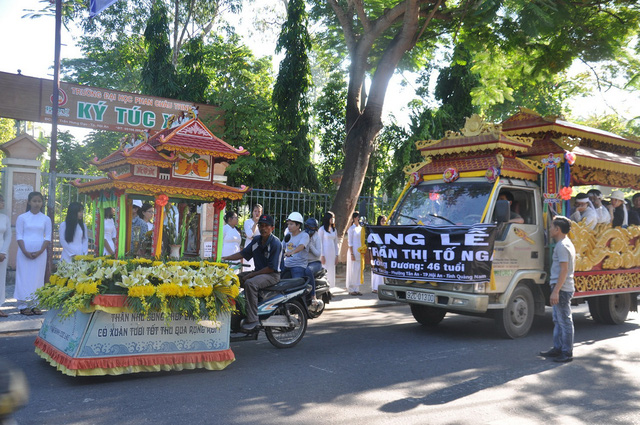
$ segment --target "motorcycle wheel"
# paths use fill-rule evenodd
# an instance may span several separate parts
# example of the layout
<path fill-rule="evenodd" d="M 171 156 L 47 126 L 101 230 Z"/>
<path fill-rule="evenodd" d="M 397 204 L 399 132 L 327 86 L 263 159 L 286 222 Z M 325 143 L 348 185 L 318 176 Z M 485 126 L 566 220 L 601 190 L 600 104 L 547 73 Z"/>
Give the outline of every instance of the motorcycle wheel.
<path fill-rule="evenodd" d="M 307 309 L 309 316 L 309 318 L 313 319 L 319 317 L 323 312 L 325 308 L 325 302 L 321 299 L 319 299 L 319 302 L 317 306 L 313 306 L 310 301 Z"/>
<path fill-rule="evenodd" d="M 297 321 L 298 325 L 283 327 L 266 327 L 265 331 L 267 338 L 271 344 L 278 348 L 290 348 L 296 345 L 303 337 L 307 328 L 307 318 L 303 306 L 297 301 L 292 301 L 280 306 L 274 315 L 284 315 Z"/>

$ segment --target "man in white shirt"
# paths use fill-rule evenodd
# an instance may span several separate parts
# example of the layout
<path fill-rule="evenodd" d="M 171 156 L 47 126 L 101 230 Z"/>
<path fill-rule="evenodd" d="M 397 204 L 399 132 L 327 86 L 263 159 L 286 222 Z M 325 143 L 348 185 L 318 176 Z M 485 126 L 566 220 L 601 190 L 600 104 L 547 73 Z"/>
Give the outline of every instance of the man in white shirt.
<path fill-rule="evenodd" d="M 575 222 L 579 223 L 584 220 L 586 227 L 587 225 L 590 229 L 594 229 L 598 221 L 597 215 L 594 209 L 591 208 L 589 199 L 588 195 L 584 193 L 581 193 L 576 196 L 575 201 L 575 212 L 571 215 L 570 219 Z"/>
<path fill-rule="evenodd" d="M 611 216 L 609 212 L 606 207 L 602 203 L 603 195 L 598 189 L 592 189 L 587 192 L 589 199 L 592 203 L 597 217 L 597 223 L 611 223 Z"/>

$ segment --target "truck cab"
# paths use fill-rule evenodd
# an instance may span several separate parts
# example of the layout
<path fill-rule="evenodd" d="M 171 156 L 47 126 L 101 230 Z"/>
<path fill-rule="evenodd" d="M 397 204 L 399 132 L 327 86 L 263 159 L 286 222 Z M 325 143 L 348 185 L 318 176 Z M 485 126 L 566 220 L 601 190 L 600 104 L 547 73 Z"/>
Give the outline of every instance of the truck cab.
<path fill-rule="evenodd" d="M 534 313 L 544 314 L 544 296 L 540 287 L 545 281 L 545 242 L 541 204 L 535 200 L 540 198 L 540 190 L 536 184 L 526 181 L 514 179 L 502 179 L 497 186 L 483 178 L 474 177 L 462 178 L 448 184 L 441 180 L 423 181 L 407 191 L 390 219 L 389 225 L 426 225 L 431 226 L 454 225 L 471 225 L 475 223 L 496 223 L 498 227 L 494 248 L 493 265 L 494 281 L 474 284 L 458 283 L 440 283 L 387 279 L 378 292 L 380 299 L 410 302 L 413 315 L 417 321 L 425 325 L 435 325 L 443 319 L 447 311 L 465 314 L 481 314 L 493 317 L 499 316 L 504 333 L 511 337 L 521 336 L 530 328 Z M 512 202 L 498 199 L 508 191 L 514 198 Z M 510 222 L 512 216 L 521 217 L 523 222 Z M 498 217 L 499 203 L 506 211 Z M 515 297 L 510 297 L 518 287 Z"/>

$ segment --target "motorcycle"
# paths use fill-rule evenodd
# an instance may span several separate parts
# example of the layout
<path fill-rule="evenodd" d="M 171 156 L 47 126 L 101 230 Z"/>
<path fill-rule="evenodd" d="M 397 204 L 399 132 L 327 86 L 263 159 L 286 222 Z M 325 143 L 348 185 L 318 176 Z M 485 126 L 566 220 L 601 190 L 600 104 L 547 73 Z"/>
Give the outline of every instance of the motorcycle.
<path fill-rule="evenodd" d="M 324 310 L 325 306 L 331 301 L 332 295 L 327 280 L 324 278 L 327 272 L 323 267 L 322 269 L 314 274 L 316 289 L 316 298 L 319 302 L 317 304 L 313 304 L 310 292 L 307 300 L 307 304 L 310 318 L 316 318 L 320 316 Z"/>
<path fill-rule="evenodd" d="M 257 340 L 260 331 L 264 330 L 267 338 L 271 344 L 278 348 L 290 348 L 296 345 L 303 337 L 307 328 L 308 317 L 311 317 L 308 307 L 307 299 L 310 295 L 311 287 L 306 278 L 293 278 L 282 280 L 275 285 L 260 290 L 258 294 L 258 311 L 259 325 L 254 329 L 250 331 L 242 329 L 242 322 L 246 317 L 240 308 L 231 315 L 231 342 L 250 340 Z"/>
<path fill-rule="evenodd" d="M 313 303 L 311 295 L 311 285 L 308 278 L 288 278 L 282 279 L 275 285 L 261 289 L 258 293 L 258 305 L 257 305 L 259 324 L 255 329 L 250 331 L 242 329 L 242 324 L 246 317 L 241 307 L 232 313 L 230 327 L 230 342 L 256 340 L 263 329 L 267 338 L 271 344 L 278 348 L 290 348 L 296 345 L 303 337 L 306 332 L 308 320 L 319 317 L 324 310 L 326 303 L 330 302 L 332 296 L 329 285 L 324 277 L 327 271 L 322 269 L 314 274 L 316 285 L 316 293 L 317 303 Z M 242 292 L 237 302 L 242 305 L 244 301 Z M 242 263 L 231 266 L 235 269 L 243 267 Z M 202 321 L 201 325 L 206 326 L 210 325 L 209 321 Z M 211 321 L 211 326 L 216 325 Z"/>

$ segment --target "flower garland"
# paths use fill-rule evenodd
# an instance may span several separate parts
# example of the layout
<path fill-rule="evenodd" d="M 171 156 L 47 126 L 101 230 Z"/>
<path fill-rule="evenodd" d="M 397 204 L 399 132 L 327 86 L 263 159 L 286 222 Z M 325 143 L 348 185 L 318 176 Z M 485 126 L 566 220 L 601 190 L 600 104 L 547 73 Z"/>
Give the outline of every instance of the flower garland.
<path fill-rule="evenodd" d="M 236 307 L 236 299 L 239 293 L 239 281 L 237 275 L 225 264 L 206 261 L 156 261 L 145 259 L 117 260 L 104 257 L 76 256 L 72 263 L 60 262 L 56 273 L 51 276 L 48 284 L 36 291 L 39 304 L 50 309 L 60 309 L 61 317 L 69 317 L 77 311 L 89 310 L 95 296 L 108 294 L 127 295 L 127 307 L 133 312 L 147 316 L 149 312 L 163 312 L 168 319 L 173 312 L 199 319 L 215 320 L 218 313 L 234 311 Z"/>

